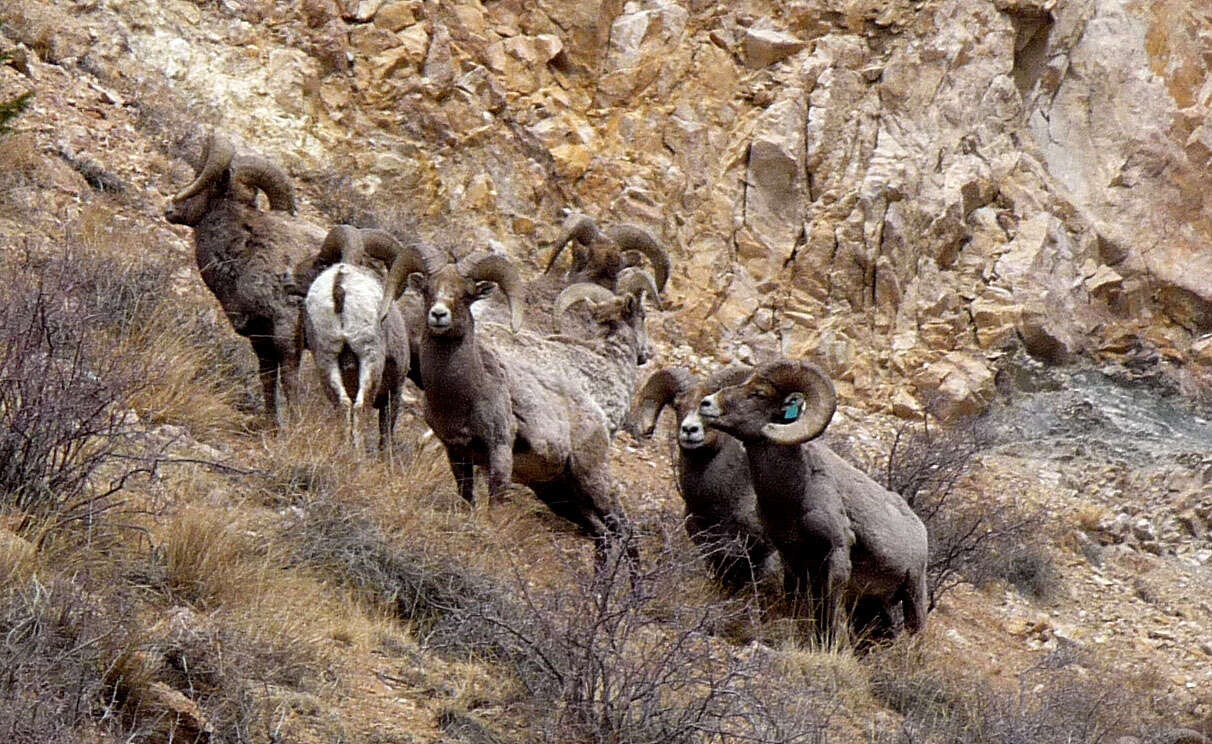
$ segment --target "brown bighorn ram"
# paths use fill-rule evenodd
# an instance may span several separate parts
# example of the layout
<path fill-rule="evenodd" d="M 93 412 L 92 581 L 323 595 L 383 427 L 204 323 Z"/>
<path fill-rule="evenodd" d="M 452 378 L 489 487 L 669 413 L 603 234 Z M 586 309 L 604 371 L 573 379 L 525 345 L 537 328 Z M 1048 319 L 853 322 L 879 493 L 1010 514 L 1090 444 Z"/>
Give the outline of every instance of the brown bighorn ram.
<path fill-rule="evenodd" d="M 748 461 L 743 445 L 733 437 L 703 425 L 698 412 L 699 403 L 706 394 L 748 378 L 753 370 L 743 367 L 731 367 L 717 372 L 702 383 L 684 367 L 662 369 L 651 375 L 639 393 L 630 420 L 636 437 L 651 437 L 663 408 L 672 406 L 677 416 L 676 440 L 679 448 L 677 471 L 679 490 L 685 504 L 685 525 L 690 538 L 702 551 L 715 577 L 728 591 L 735 591 L 760 579 L 768 572 L 775 553 L 757 515 L 755 494 L 750 478 Z"/>
<path fill-rule="evenodd" d="M 864 623 L 887 617 L 887 608 L 901 602 L 906 629 L 914 633 L 924 625 L 927 609 L 925 577 L 928 547 L 926 529 L 904 500 L 845 462 L 822 443 L 813 440 L 826 429 L 835 411 L 836 397 L 831 380 L 815 366 L 799 361 L 780 360 L 762 365 L 744 381 L 724 388 L 702 399 L 698 412 L 706 424 L 741 439 L 746 451 L 760 519 L 783 561 L 786 589 L 797 595 L 810 588 L 820 628 L 831 627 L 841 602 L 854 602 L 857 619 Z"/>
<path fill-rule="evenodd" d="M 549 273 L 568 243 L 575 240 L 572 262 L 568 272 L 569 282 L 591 282 L 617 291 L 616 281 L 623 269 L 640 264 L 644 256 L 651 262 L 658 292 L 663 291 L 671 270 L 668 253 L 648 230 L 632 224 L 618 224 L 601 231 L 588 215 L 573 212 L 564 220 L 544 272 Z"/>
<path fill-rule="evenodd" d="M 277 165 L 257 156 L 237 155 L 233 144 L 213 132 L 205 142 L 201 166 L 194 180 L 174 196 L 164 216 L 169 223 L 186 225 L 194 229 L 196 262 L 204 282 L 217 299 L 236 333 L 248 338 L 257 357 L 267 414 L 277 422 L 276 390 L 279 383 L 288 403 L 294 396 L 296 377 L 302 349 L 301 304 L 307 285 L 296 282 L 295 264 L 314 251 L 324 238 L 324 230 L 293 216 L 295 208 L 293 189 L 287 174 Z M 266 193 L 271 210 L 265 213 L 256 208 L 256 190 Z"/>
<path fill-rule="evenodd" d="M 579 526 L 597 541 L 599 561 L 605 558 L 608 541 L 626 527 L 625 517 L 612 505 L 608 454 L 609 440 L 604 414 L 567 367 L 557 341 L 542 347 L 491 343 L 479 337 L 470 306 L 498 285 L 509 302 L 513 330 L 520 328 L 522 316 L 521 281 L 515 269 L 503 255 L 487 255 L 462 268 L 437 259 L 430 251 L 400 253 L 387 278 L 380 318 L 390 311 L 406 277 L 425 298 L 425 331 L 420 340 L 419 361 L 425 383 L 424 418 L 445 447 L 461 498 L 472 503 L 475 465 L 487 467 L 490 499 L 501 499 L 512 480 L 528 486 L 552 511 Z"/>

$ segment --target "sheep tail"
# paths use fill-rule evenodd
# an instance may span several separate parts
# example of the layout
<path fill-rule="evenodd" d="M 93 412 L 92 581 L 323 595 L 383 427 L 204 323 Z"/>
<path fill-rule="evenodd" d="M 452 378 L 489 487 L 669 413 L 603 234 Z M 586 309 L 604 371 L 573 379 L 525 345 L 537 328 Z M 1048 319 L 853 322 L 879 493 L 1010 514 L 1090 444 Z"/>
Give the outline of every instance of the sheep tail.
<path fill-rule="evenodd" d="M 343 284 L 343 280 L 345 273 L 345 267 L 343 266 L 337 270 L 332 287 L 332 297 L 334 312 L 338 318 L 342 318 L 343 314 L 346 293 Z"/>

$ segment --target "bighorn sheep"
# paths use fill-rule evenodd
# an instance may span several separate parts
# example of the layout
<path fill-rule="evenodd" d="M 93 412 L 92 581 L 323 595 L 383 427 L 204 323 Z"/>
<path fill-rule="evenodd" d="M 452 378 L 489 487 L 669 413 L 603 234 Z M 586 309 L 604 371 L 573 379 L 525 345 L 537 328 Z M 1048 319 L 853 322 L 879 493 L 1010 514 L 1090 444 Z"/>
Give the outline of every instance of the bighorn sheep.
<path fill-rule="evenodd" d="M 609 441 L 604 414 L 573 375 L 564 374 L 557 344 L 551 342 L 543 355 L 536 347 L 521 348 L 487 343 L 479 338 L 470 305 L 499 285 L 509 302 L 513 331 L 522 325 L 521 282 L 515 268 L 501 255 L 483 256 L 462 270 L 418 246 L 405 246 L 391 267 L 379 315 L 386 318 L 405 278 L 421 292 L 426 304 L 425 331 L 420 340 L 419 361 L 425 383 L 424 418 L 444 446 L 462 499 L 473 502 L 474 465 L 487 466 L 490 500 L 500 500 L 512 479 L 529 487 L 552 511 L 579 526 L 597 541 L 599 562 L 606 556 L 607 540 L 625 527 L 625 518 L 610 504 Z"/>
<path fill-rule="evenodd" d="M 568 274 L 569 282 L 591 282 L 613 290 L 617 289 L 616 280 L 624 268 L 639 265 L 643 257 L 647 257 L 652 264 L 657 291 L 663 291 L 670 272 L 670 263 L 668 253 L 648 230 L 632 224 L 613 225 L 602 232 L 589 216 L 573 212 L 564 220 L 544 272 L 549 273 L 567 244 L 575 239 L 572 262 Z"/>
<path fill-rule="evenodd" d="M 857 616 L 864 621 L 886 616 L 887 608 L 901 601 L 906 629 L 914 633 L 923 626 L 927 609 L 926 587 L 927 537 L 925 526 L 902 499 L 844 461 L 821 442 L 811 441 L 823 432 L 833 416 L 837 400 L 831 380 L 815 366 L 799 361 L 780 360 L 762 365 L 748 379 L 702 398 L 698 412 L 706 424 L 739 438 L 745 446 L 760 519 L 783 561 L 786 588 L 797 595 L 810 586 L 822 628 L 831 625 L 840 601 L 854 601 Z"/>
<path fill-rule="evenodd" d="M 292 216 L 295 210 L 293 188 L 284 169 L 260 157 L 236 154 L 233 144 L 212 132 L 204 145 L 201 168 L 192 182 L 175 195 L 165 214 L 166 221 L 194 228 L 196 261 L 203 280 L 219 302 L 236 333 L 248 338 L 258 359 L 266 410 L 271 419 L 277 420 L 276 389 L 279 383 L 288 402 L 293 398 L 302 345 L 300 314 L 305 285 L 296 284 L 294 264 L 321 243 L 325 231 Z M 270 212 L 259 211 L 255 205 L 256 189 L 268 196 Z"/>
<path fill-rule="evenodd" d="M 714 575 L 727 590 L 734 591 L 764 577 L 776 553 L 759 520 L 745 451 L 738 439 L 713 429 L 704 427 L 698 413 L 699 402 L 707 393 L 745 380 L 753 370 L 743 367 L 733 367 L 718 371 L 701 384 L 687 369 L 675 367 L 661 370 L 650 376 L 638 395 L 630 421 L 636 436 L 651 437 L 662 410 L 671 404 L 678 418 L 676 438 L 679 450 L 677 469 L 679 489 L 685 504 L 685 526 L 692 541 L 701 548 Z"/>
<path fill-rule="evenodd" d="M 330 400 L 341 406 L 345 415 L 347 435 L 359 452 L 362 447 L 359 420 L 368 400 L 379 412 L 379 447 L 385 452 L 390 450 L 392 433 L 410 361 L 408 334 L 402 313 L 394 304 L 381 324 L 377 314 L 383 295 L 383 283 L 375 273 L 357 264 L 365 254 L 382 255 L 385 249 L 393 257 L 398 251 L 398 243 L 386 232 L 341 225 L 332 229 L 322 245 L 319 263 L 335 257 L 340 261 L 325 269 L 310 286 L 304 302 L 304 336 Z"/>
<path fill-rule="evenodd" d="M 655 284 L 650 274 L 638 268 L 629 268 L 620 274 L 618 295 L 596 284 L 578 283 L 564 289 L 556 299 L 554 313 L 558 330 L 566 332 L 574 307 L 583 302 L 588 308 L 588 322 L 572 331 L 551 336 L 524 333 L 505 336 L 499 331 L 490 331 L 488 336 L 497 347 L 513 346 L 536 349 L 559 348 L 564 370 L 577 377 L 585 390 L 606 415 L 609 434 L 612 438 L 622 425 L 630 408 L 636 385 L 637 367 L 646 363 L 652 354 L 645 326 L 646 315 L 644 305 L 645 296 L 652 296 L 659 305 Z"/>

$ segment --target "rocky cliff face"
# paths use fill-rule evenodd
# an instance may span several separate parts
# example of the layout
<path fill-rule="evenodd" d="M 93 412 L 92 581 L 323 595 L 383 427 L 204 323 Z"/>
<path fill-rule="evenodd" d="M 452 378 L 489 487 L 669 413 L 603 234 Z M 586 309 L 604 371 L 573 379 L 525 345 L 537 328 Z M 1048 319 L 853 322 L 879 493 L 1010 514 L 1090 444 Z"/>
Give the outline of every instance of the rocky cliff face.
<path fill-rule="evenodd" d="M 1179 2 L 984 0 L 717 3 L 674 0 L 458 3 L 307 0 L 292 5 L 246 0 L 208 4 L 121 2 L 76 5 L 84 24 L 55 24 L 58 6 L 29 4 L 15 15 L 9 32 L 44 56 L 79 59 L 115 79 L 162 77 L 229 130 L 305 174 L 340 169 L 351 197 L 461 251 L 494 242 L 532 264 L 565 208 L 651 225 L 668 241 L 677 262 L 664 338 L 684 342 L 683 352 L 749 360 L 777 354 L 816 355 L 843 384 L 843 395 L 909 415 L 928 403 L 951 413 L 978 411 L 988 399 L 998 356 L 1016 343 L 1052 364 L 1087 355 L 1119 361 L 1127 355 L 1181 368 L 1193 392 L 1212 368 L 1212 261 L 1200 250 L 1212 228 L 1203 200 L 1212 145 L 1205 38 L 1212 32 L 1212 14 Z"/>

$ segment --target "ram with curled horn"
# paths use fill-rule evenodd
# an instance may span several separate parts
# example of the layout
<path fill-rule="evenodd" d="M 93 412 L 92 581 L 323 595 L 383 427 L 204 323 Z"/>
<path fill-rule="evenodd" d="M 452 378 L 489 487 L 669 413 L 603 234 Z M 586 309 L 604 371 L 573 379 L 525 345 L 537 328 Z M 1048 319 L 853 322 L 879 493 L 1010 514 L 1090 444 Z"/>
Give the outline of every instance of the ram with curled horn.
<path fill-rule="evenodd" d="M 554 341 L 524 345 L 512 342 L 522 323 L 522 286 L 516 270 L 506 257 L 494 254 L 467 261 L 466 268 L 432 259 L 398 259 L 389 273 L 380 314 L 383 318 L 407 281 L 424 299 L 424 330 L 417 353 L 425 386 L 424 419 L 444 446 L 460 497 L 470 503 L 474 501 L 474 468 L 487 468 L 490 501 L 501 500 L 512 481 L 527 486 L 558 515 L 574 523 L 596 540 L 598 561 L 605 561 L 609 544 L 626 529 L 626 520 L 612 500 L 608 453 L 609 439 L 604 414 L 574 374 L 568 373 L 564 345 Z M 502 290 L 510 306 L 511 328 L 483 334 L 471 311 L 471 305 L 491 292 L 495 285 Z"/>
<path fill-rule="evenodd" d="M 601 231 L 593 219 L 584 214 L 574 212 L 569 215 L 562 224 L 543 273 L 550 273 L 567 245 L 572 244 L 572 260 L 566 276 L 569 283 L 588 282 L 595 283 L 621 294 L 618 280 L 623 270 L 630 267 L 639 267 L 644 257 L 651 263 L 657 293 L 663 291 L 670 273 L 670 259 L 667 251 L 649 230 L 629 223 L 613 225 Z"/>
<path fill-rule="evenodd" d="M 325 238 L 325 229 L 293 216 L 295 209 L 294 190 L 287 173 L 278 165 L 260 156 L 240 154 L 228 139 L 212 131 L 205 141 L 200 168 L 192 182 L 173 196 L 164 218 L 171 223 L 193 228 L 196 260 L 202 279 L 218 301 L 236 333 L 248 338 L 257 358 L 267 414 L 278 422 L 277 391 L 280 386 L 287 402 L 294 398 L 298 367 L 302 349 L 301 308 L 308 281 L 318 273 L 303 269 L 314 261 L 312 254 Z M 256 207 L 256 192 L 266 193 L 270 209 L 264 212 Z"/>
<path fill-rule="evenodd" d="M 411 358 L 408 332 L 403 314 L 393 305 L 381 320 L 378 315 L 384 294 L 384 284 L 376 273 L 360 265 L 366 257 L 378 258 L 391 266 L 403 253 L 411 256 L 400 263 L 420 262 L 420 253 L 416 247 L 402 245 L 390 234 L 380 230 L 361 230 L 346 224 L 331 229 L 314 264 L 327 266 L 311 284 L 304 302 L 304 333 L 308 348 L 312 351 L 324 390 L 332 401 L 341 407 L 345 417 L 346 433 L 357 451 L 361 451 L 360 417 L 368 402 L 379 412 L 379 445 L 382 452 L 390 453 L 392 435 Z"/>
<path fill-rule="evenodd" d="M 832 626 L 843 603 L 852 605 L 857 623 L 874 632 L 889 630 L 890 608 L 901 603 L 905 628 L 913 633 L 923 626 L 927 614 L 926 571 L 928 547 L 926 529 L 901 496 L 886 489 L 839 457 L 819 439 L 836 410 L 836 395 L 831 380 L 819 368 L 802 361 L 780 360 L 761 365 L 746 379 L 703 398 L 698 408 L 701 419 L 709 426 L 736 437 L 744 444 L 761 522 L 783 560 L 785 588 L 798 597 L 810 591 L 820 628 Z"/>
<path fill-rule="evenodd" d="M 568 348 L 569 367 L 578 374 L 584 385 L 606 414 L 612 438 L 622 426 L 631 406 L 639 368 L 650 360 L 652 351 L 646 328 L 645 302 L 648 297 L 660 308 L 656 282 L 646 270 L 630 267 L 620 274 L 618 294 L 593 283 L 578 283 L 565 288 L 557 297 L 554 311 L 557 328 L 562 332 L 558 337 Z M 583 302 L 588 311 L 579 317 L 575 310 Z"/>
<path fill-rule="evenodd" d="M 675 414 L 675 438 L 678 448 L 676 471 L 678 489 L 685 505 L 685 527 L 690 538 L 700 550 L 713 574 L 726 590 L 735 591 L 759 581 L 772 571 L 776 553 L 757 515 L 755 494 L 750 478 L 746 453 L 738 439 L 703 425 L 698 412 L 699 403 L 704 396 L 723 387 L 743 381 L 752 373 L 751 368 L 736 366 L 723 369 L 702 380 L 682 367 L 665 368 L 653 373 L 639 390 L 627 427 L 637 439 L 652 437 L 663 408 L 671 407 Z"/>

